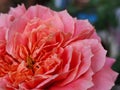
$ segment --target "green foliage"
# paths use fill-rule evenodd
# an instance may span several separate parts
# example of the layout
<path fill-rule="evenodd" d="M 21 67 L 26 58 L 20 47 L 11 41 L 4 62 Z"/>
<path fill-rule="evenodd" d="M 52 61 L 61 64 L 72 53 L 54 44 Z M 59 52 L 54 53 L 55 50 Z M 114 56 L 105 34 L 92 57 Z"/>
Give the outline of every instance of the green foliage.
<path fill-rule="evenodd" d="M 113 27 L 117 26 L 117 20 L 115 15 L 115 11 L 116 9 L 120 4 L 120 0 L 91 0 L 89 6 L 91 6 L 95 8 L 96 10 L 96 12 L 98 16 L 98 23 L 97 21 L 95 25 L 97 29 L 104 29 L 110 27 L 108 26 L 113 26 Z"/>
<path fill-rule="evenodd" d="M 119 74 L 120 72 L 120 55 L 118 56 L 116 61 L 112 67 L 112 69 L 118 72 Z"/>
<path fill-rule="evenodd" d="M 120 56 L 119 54 L 118 58 L 117 58 L 115 63 L 113 64 L 112 69 L 117 72 L 119 73 L 119 75 L 116 81 L 116 84 L 120 84 Z"/>

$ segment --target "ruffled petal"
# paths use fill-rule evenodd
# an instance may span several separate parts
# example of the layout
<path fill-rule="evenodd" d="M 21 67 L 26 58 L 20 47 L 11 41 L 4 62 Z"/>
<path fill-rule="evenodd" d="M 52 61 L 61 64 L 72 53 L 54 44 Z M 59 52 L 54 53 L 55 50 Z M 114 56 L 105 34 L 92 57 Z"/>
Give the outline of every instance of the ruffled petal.
<path fill-rule="evenodd" d="M 114 80 L 115 81 L 118 74 L 119 73 L 114 72 L 111 68 L 112 64 L 113 64 L 114 60 L 110 58 L 108 58 L 107 57 L 106 62 L 103 68 L 99 71 L 93 76 L 93 80 L 94 86 L 91 88 L 87 90 L 110 90 L 114 84 Z"/>
<path fill-rule="evenodd" d="M 50 88 L 50 90 L 86 90 L 91 87 L 93 86 L 92 79 L 92 77 L 93 73 L 91 69 L 89 69 L 86 74 L 83 75 L 83 76 L 76 80 L 67 85 L 63 86 L 58 86 L 56 85 Z"/>
<path fill-rule="evenodd" d="M 77 36 L 78 35 L 85 30 L 91 31 L 95 29 L 94 28 L 88 21 L 89 20 L 76 20 L 75 23 L 75 29 L 74 36 Z"/>
<path fill-rule="evenodd" d="M 59 13 L 59 15 L 63 23 L 64 27 L 64 32 L 67 33 L 72 33 L 73 36 L 74 30 L 74 19 L 69 15 L 67 11 L 63 11 Z"/>
<path fill-rule="evenodd" d="M 14 19 L 11 15 L 5 14 L 0 14 L 0 27 L 9 28 L 9 27 L 11 24 L 11 23 Z"/>
<path fill-rule="evenodd" d="M 15 8 L 10 8 L 9 14 L 13 16 L 15 17 L 13 18 L 17 18 L 21 16 L 26 12 L 26 8 L 25 8 L 24 4 L 20 5 L 19 5 Z"/>
<path fill-rule="evenodd" d="M 32 6 L 29 8 L 28 9 L 25 14 L 25 16 L 29 18 L 29 19 L 33 19 L 34 17 L 38 17 L 43 20 L 44 20 L 48 19 L 53 16 L 53 11 L 48 8 L 44 7 L 45 6 L 35 5 L 37 6 Z"/>
<path fill-rule="evenodd" d="M 106 50 L 104 50 L 104 49 L 100 43 L 99 44 L 98 40 L 94 39 L 84 39 L 86 40 L 81 40 L 71 43 L 76 49 L 76 47 L 80 47 L 81 44 L 82 46 L 81 47 L 89 46 L 91 49 L 93 56 L 91 59 L 91 65 L 94 72 L 96 72 L 100 70 L 104 65 L 106 57 Z"/>

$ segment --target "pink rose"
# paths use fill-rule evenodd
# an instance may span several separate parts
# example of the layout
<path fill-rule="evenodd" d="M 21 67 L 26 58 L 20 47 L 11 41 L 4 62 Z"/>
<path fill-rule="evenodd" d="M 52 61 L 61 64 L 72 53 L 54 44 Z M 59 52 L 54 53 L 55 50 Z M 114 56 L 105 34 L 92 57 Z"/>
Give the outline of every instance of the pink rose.
<path fill-rule="evenodd" d="M 47 90 L 104 90 L 110 90 L 113 85 L 115 80 L 117 76 L 116 72 L 112 71 L 111 66 L 115 60 L 106 57 L 106 51 L 101 44 L 100 38 L 97 35 L 93 26 L 86 20 L 77 20 L 76 18 L 72 18 L 66 11 L 58 12 L 53 11 L 46 7 L 40 6 L 41 5 L 32 6 L 26 10 L 24 6 L 25 5 L 21 5 L 16 8 L 12 8 L 8 14 L 1 14 L 0 17 L 0 89 L 3 90 Z"/>

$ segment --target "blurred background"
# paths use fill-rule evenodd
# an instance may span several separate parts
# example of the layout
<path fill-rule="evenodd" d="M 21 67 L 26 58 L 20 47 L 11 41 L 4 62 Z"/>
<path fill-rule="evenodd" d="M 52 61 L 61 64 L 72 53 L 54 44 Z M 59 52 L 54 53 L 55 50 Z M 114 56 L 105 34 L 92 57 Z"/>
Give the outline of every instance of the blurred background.
<path fill-rule="evenodd" d="M 15 7 L 19 4 L 24 3 L 27 9 L 28 8 L 32 5 L 38 4 L 46 6 L 54 10 L 59 11 L 67 9 L 71 16 L 76 17 L 79 19 L 88 19 L 91 24 L 96 28 L 96 30 L 102 39 L 102 43 L 104 47 L 104 48 L 108 50 L 107 56 L 113 57 L 116 58 L 116 62 L 113 66 L 112 68 L 119 73 L 120 73 L 120 0 L 0 0 L 0 13 L 6 13 L 9 11 L 10 7 Z M 111 90 L 120 90 L 120 75 L 119 75 L 116 81 L 116 86 Z"/>

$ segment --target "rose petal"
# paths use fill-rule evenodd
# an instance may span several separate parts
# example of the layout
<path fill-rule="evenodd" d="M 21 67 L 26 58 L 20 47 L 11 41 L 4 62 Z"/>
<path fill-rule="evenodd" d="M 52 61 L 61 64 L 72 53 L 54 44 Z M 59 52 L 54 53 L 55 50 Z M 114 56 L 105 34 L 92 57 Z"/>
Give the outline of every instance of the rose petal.
<path fill-rule="evenodd" d="M 15 17 L 13 18 L 17 18 L 24 14 L 26 12 L 26 8 L 25 8 L 24 4 L 20 5 L 19 5 L 15 8 L 10 8 L 10 12 L 8 13 L 13 16 Z"/>
<path fill-rule="evenodd" d="M 76 20 L 75 23 L 75 29 L 74 36 L 76 36 L 82 32 L 82 31 L 87 30 L 91 31 L 95 29 L 94 28 L 88 21 L 89 20 Z"/>
<path fill-rule="evenodd" d="M 86 44 L 90 44 L 92 49 L 93 54 L 94 56 L 92 58 L 92 68 L 94 72 L 96 72 L 100 70 L 104 65 L 106 57 L 106 52 L 108 51 L 104 50 L 104 49 L 100 43 L 96 40 L 92 40 L 91 38 L 91 42 L 88 41 L 88 43 L 86 40 Z"/>
<path fill-rule="evenodd" d="M 91 62 L 93 63 L 91 63 L 93 71 L 96 72 L 100 70 L 104 65 L 106 56 L 106 52 L 102 46 L 98 41 L 99 40 L 93 39 L 84 39 L 86 40 L 81 40 L 71 43 L 71 45 L 72 45 L 76 48 L 80 50 L 82 49 L 76 47 L 81 47 L 90 46 L 90 47 L 92 50 L 92 52 L 94 56 L 92 57 L 92 61 Z"/>
<path fill-rule="evenodd" d="M 63 23 L 64 27 L 64 32 L 67 33 L 72 33 L 73 36 L 74 30 L 74 19 L 70 16 L 66 10 L 61 12 L 60 11 L 59 15 Z"/>
<path fill-rule="evenodd" d="M 114 61 L 113 59 L 109 58 L 107 58 L 106 62 L 103 68 L 94 75 L 93 78 L 94 86 L 88 90 L 110 90 L 114 84 L 114 80 L 115 81 L 118 74 L 119 73 L 114 72 L 110 67 L 111 67 Z"/>
<path fill-rule="evenodd" d="M 0 77 L 0 82 L 3 82 L 1 83 L 0 84 L 0 88 L 1 90 L 5 90 L 6 88 L 7 80 L 2 77 L 1 79 Z"/>
<path fill-rule="evenodd" d="M 14 41 L 13 43 L 15 36 L 16 33 L 22 33 L 23 32 L 27 22 L 28 22 L 26 18 L 22 17 L 20 18 L 15 21 L 14 22 L 11 26 L 9 32 L 8 30 L 8 34 L 6 38 L 7 42 L 6 49 L 9 54 L 12 54 L 13 46 Z M 21 36 L 22 36 L 22 35 L 21 34 Z M 25 37 L 25 36 L 24 35 L 24 37 Z M 20 39 L 20 38 L 19 37 L 19 39 Z M 21 40 L 22 40 L 22 39 L 21 38 Z M 12 42 L 11 43 L 11 41 L 12 41 Z"/>
<path fill-rule="evenodd" d="M 3 41 L 5 42 L 5 35 L 7 31 L 5 28 L 1 27 L 0 28 L 0 33 L 1 31 L 0 36 L 0 41 Z M 0 42 L 0 43 L 1 43 L 2 42 Z"/>
<path fill-rule="evenodd" d="M 79 52 L 74 51 L 72 50 L 73 51 L 69 51 L 67 52 L 71 54 L 69 59 L 71 59 L 67 61 L 70 63 L 67 63 L 66 66 L 70 66 L 69 67 L 68 71 L 71 71 L 65 80 L 64 80 L 58 85 L 63 86 L 75 80 L 75 79 L 77 75 L 78 70 L 81 63 L 81 53 Z M 68 57 L 69 57 L 69 56 L 68 55 Z M 69 61 L 70 61 L 71 62 L 69 62 Z M 66 67 L 65 66 L 65 68 L 66 68 Z"/>
<path fill-rule="evenodd" d="M 68 72 L 70 70 L 74 70 L 73 71 L 69 73 L 69 74 L 65 80 L 59 84 L 59 85 L 63 86 L 71 82 L 71 81 L 75 81 L 73 80 L 77 79 L 89 69 L 91 64 L 91 57 L 94 55 L 92 55 L 90 47 L 86 46 L 87 47 L 84 46 L 80 43 L 75 43 L 74 45 L 72 44 L 68 46 L 67 45 L 67 50 L 65 47 L 66 52 L 71 56 L 69 56 L 64 53 L 63 54 L 65 60 L 63 61 L 68 60 L 67 62 L 63 62 L 68 64 L 65 64 L 69 66 Z M 68 58 L 65 58 L 66 55 Z M 70 49 L 71 46 L 71 51 Z M 82 53 L 82 57 L 81 55 Z M 66 70 L 66 67 L 65 68 Z"/>
<path fill-rule="evenodd" d="M 12 87 L 10 81 L 8 81 L 8 75 L 5 76 L 0 78 L 0 90 L 13 90 L 16 89 Z"/>
<path fill-rule="evenodd" d="M 56 75 L 54 75 L 42 82 L 43 83 L 38 84 L 36 88 L 40 88 L 45 86 L 47 84 L 49 85 L 51 82 L 58 77 L 57 73 Z M 49 84 L 48 84 L 48 83 L 49 83 Z"/>
<path fill-rule="evenodd" d="M 90 70 L 88 70 L 86 74 L 83 75 L 83 76 L 69 84 L 64 86 L 63 87 L 59 86 L 56 85 L 50 88 L 50 90 L 86 90 L 92 86 L 93 86 L 92 79 L 93 72 Z"/>
<path fill-rule="evenodd" d="M 28 9 L 25 14 L 25 16 L 29 18 L 29 19 L 33 19 L 35 17 L 39 17 L 39 18 L 44 20 L 47 19 L 48 19 L 53 16 L 53 11 L 48 8 L 44 7 L 45 6 L 35 5 L 37 6 L 32 6 L 29 8 Z"/>
<path fill-rule="evenodd" d="M 0 14 L 0 27 L 8 28 L 10 25 L 13 19 L 14 18 L 10 15 L 6 14 Z"/>
<path fill-rule="evenodd" d="M 62 72 L 68 72 L 70 68 L 71 59 L 72 59 L 73 48 L 70 46 L 69 46 L 65 48 L 61 58 L 63 59 L 63 65 L 62 63 L 63 67 L 62 65 L 63 69 Z"/>
<path fill-rule="evenodd" d="M 91 35 L 90 39 L 96 39 L 100 42 L 101 42 L 101 38 L 98 36 L 96 32 L 95 32 Z"/>
<path fill-rule="evenodd" d="M 51 18 L 50 23 L 50 24 L 54 27 L 59 31 L 64 31 L 64 24 L 60 18 L 57 13 L 54 13 L 54 17 Z"/>
<path fill-rule="evenodd" d="M 93 56 L 92 51 L 91 53 L 91 48 L 89 47 L 84 47 L 81 49 L 82 57 L 84 58 L 81 58 L 81 63 L 78 70 L 76 78 L 78 78 L 85 73 L 86 73 L 86 71 L 90 68 L 91 64 L 91 59 Z"/>

